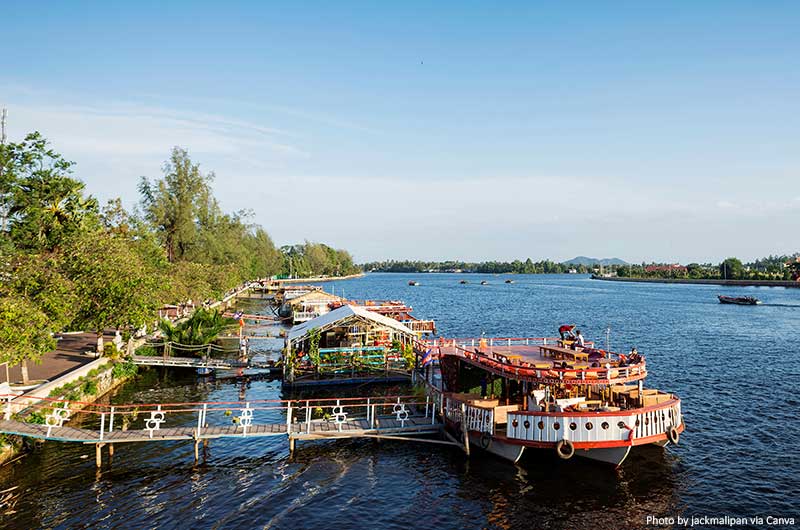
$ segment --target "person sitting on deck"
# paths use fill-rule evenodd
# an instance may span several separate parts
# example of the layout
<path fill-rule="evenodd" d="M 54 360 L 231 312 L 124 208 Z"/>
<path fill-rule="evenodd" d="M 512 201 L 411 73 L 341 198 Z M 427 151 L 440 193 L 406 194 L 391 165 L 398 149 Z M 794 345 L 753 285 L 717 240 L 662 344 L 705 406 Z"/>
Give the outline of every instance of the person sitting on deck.
<path fill-rule="evenodd" d="M 629 364 L 638 364 L 640 363 L 642 359 L 636 347 L 633 347 L 630 352 L 628 358 Z"/>
<path fill-rule="evenodd" d="M 558 330 L 562 340 L 575 340 L 575 336 L 573 333 L 573 329 L 577 326 L 573 325 L 564 325 L 560 326 Z"/>
<path fill-rule="evenodd" d="M 579 348 L 577 347 L 583 348 L 585 345 L 585 341 L 583 336 L 580 330 L 576 330 L 575 333 L 575 341 L 572 346 L 575 349 Z"/>

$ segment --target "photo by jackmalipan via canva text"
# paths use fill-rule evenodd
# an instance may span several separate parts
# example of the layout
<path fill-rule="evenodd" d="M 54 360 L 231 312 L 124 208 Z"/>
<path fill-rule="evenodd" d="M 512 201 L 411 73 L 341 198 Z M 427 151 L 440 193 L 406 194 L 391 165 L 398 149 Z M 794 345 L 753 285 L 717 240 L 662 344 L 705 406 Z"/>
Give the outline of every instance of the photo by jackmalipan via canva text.
<path fill-rule="evenodd" d="M 700 528 L 739 527 L 792 527 L 796 525 L 796 519 L 793 517 L 765 516 L 751 516 L 747 517 L 733 516 L 668 516 L 660 517 L 647 515 L 645 522 L 648 526 L 659 527 L 677 527 Z"/>

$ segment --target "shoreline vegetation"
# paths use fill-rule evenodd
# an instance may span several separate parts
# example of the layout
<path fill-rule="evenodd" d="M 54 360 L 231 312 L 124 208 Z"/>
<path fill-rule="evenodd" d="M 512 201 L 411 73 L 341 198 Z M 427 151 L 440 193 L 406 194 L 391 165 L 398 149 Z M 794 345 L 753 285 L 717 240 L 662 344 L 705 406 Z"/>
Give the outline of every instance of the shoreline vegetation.
<path fill-rule="evenodd" d="M 775 287 L 800 288 L 800 281 L 782 280 L 745 280 L 707 279 L 677 278 L 651 278 L 608 276 L 602 276 L 594 274 L 590 277 L 596 280 L 639 283 L 663 283 L 686 284 L 718 285 L 725 286 L 736 286 L 743 287 L 752 286 Z"/>
<path fill-rule="evenodd" d="M 23 366 L 23 380 L 27 377 L 26 361 L 35 361 L 55 347 L 54 333 L 87 330 L 98 332 L 98 351 L 102 351 L 102 329 L 121 330 L 124 340 L 144 326 L 153 324 L 162 306 L 219 298 L 231 288 L 253 279 L 286 276 L 315 277 L 345 276 L 360 273 L 349 252 L 311 241 L 277 248 L 265 229 L 252 221 L 252 211 L 223 212 L 212 191 L 214 172 L 203 172 L 183 148 L 173 148 L 159 178 L 139 181 L 139 202 L 133 210 L 124 209 L 120 198 L 111 199 L 102 207 L 73 173 L 76 165 L 55 151 L 41 134 L 35 131 L 18 143 L 0 144 L 0 361 Z"/>
<path fill-rule="evenodd" d="M 361 268 L 369 272 L 406 273 L 479 273 L 502 274 L 561 274 L 565 273 L 592 274 L 605 277 L 656 279 L 728 280 L 764 282 L 781 281 L 785 282 L 800 281 L 800 252 L 789 255 L 770 256 L 745 263 L 734 257 L 727 258 L 718 264 L 704 263 L 691 263 L 687 265 L 650 263 L 630 264 L 625 262 L 601 265 L 602 261 L 575 263 L 577 259 L 560 263 L 549 260 L 533 262 L 529 257 L 527 260 L 475 262 L 451 261 L 432 262 L 428 261 L 394 260 L 364 263 Z"/>

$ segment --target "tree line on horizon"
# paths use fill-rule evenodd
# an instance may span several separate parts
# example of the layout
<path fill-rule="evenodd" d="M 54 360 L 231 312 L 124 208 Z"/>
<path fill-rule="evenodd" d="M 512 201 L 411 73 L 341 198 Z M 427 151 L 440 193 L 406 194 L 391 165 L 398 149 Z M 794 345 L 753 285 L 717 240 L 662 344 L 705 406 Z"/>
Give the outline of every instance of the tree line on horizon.
<path fill-rule="evenodd" d="M 800 277 L 800 253 L 770 256 L 745 263 L 734 257 L 728 258 L 719 264 L 705 263 L 691 263 L 685 266 L 673 267 L 669 264 L 649 263 L 604 265 L 602 271 L 622 277 L 709 279 L 791 280 Z M 440 273 L 445 272 L 535 274 L 559 274 L 574 271 L 580 274 L 587 274 L 600 272 L 600 265 L 592 265 L 560 263 L 549 260 L 533 261 L 529 258 L 527 260 L 474 262 L 454 261 L 391 260 L 363 263 L 362 268 L 369 272 L 412 273 Z"/>
<path fill-rule="evenodd" d="M 578 273 L 584 274 L 592 272 L 592 267 L 581 264 L 572 265 L 545 260 L 534 262 L 529 258 L 524 261 L 516 260 L 510 262 L 502 261 L 471 262 L 457 261 L 450 261 L 390 260 L 365 263 L 361 265 L 365 271 L 380 272 L 399 272 L 403 273 L 422 272 L 449 272 L 537 274 L 566 273 L 573 269 Z"/>
<path fill-rule="evenodd" d="M 357 270 L 348 252 L 313 242 L 277 248 L 266 230 L 252 221 L 252 211 L 223 212 L 212 191 L 213 172 L 203 173 L 184 148 L 174 147 L 159 179 L 141 178 L 137 208 L 128 212 L 118 197 L 101 206 L 73 173 L 75 164 L 53 150 L 43 136 L 35 131 L 18 143 L 0 144 L 0 361 L 16 364 L 55 348 L 54 332 L 75 330 L 134 329 L 154 321 L 159 306 L 215 298 L 247 280 L 285 274 L 329 275 L 349 274 Z"/>

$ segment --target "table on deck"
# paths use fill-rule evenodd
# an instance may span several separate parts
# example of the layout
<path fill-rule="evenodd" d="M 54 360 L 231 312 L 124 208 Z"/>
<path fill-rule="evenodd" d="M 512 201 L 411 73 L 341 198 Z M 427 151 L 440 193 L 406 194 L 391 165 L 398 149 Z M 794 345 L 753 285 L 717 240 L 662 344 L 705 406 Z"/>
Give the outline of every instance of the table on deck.
<path fill-rule="evenodd" d="M 588 362 L 589 354 L 581 351 L 568 349 L 566 348 L 550 346 L 541 346 L 540 348 L 543 353 L 548 354 L 556 358 L 559 356 L 566 358 L 570 358 L 574 361 L 581 361 Z"/>

